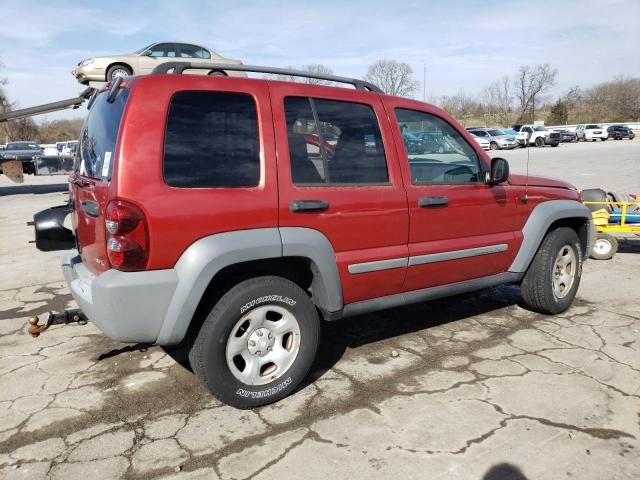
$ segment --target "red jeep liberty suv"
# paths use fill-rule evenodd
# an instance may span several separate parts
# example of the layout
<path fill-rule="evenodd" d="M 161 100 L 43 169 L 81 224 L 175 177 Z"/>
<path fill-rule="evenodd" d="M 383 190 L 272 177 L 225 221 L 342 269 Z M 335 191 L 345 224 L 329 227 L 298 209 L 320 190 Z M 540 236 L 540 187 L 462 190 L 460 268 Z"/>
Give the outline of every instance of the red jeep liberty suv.
<path fill-rule="evenodd" d="M 566 310 L 574 299 L 594 235 L 590 211 L 580 203 L 576 189 L 558 180 L 510 175 L 506 159 L 490 158 L 455 120 L 439 108 L 413 100 L 385 95 L 375 86 L 359 80 L 328 76 L 322 78 L 356 87 L 321 86 L 272 80 L 181 74 L 185 67 L 216 69 L 216 65 L 197 66 L 174 62 L 159 66 L 151 76 L 119 78 L 94 95 L 80 141 L 78 169 L 70 180 L 71 204 L 36 214 L 36 238 L 41 249 L 65 249 L 61 265 L 73 296 L 86 316 L 111 339 L 171 345 L 193 337 L 189 360 L 196 375 L 217 398 L 238 408 L 249 408 L 275 401 L 293 392 L 311 368 L 319 343 L 321 318 L 328 321 L 507 283 L 520 283 L 524 305 L 540 313 L 553 314 Z M 38 215 L 58 223 L 71 212 L 75 232 L 64 241 L 38 226 Z M 278 73 L 284 70 L 224 65 L 225 69 Z"/>

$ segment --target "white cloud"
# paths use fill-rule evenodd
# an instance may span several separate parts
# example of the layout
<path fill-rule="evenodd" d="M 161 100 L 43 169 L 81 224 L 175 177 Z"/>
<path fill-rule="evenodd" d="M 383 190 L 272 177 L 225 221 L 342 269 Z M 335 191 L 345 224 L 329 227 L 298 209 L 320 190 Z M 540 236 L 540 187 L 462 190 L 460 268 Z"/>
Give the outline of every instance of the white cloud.
<path fill-rule="evenodd" d="M 470 93 L 476 93 L 486 84 L 506 74 L 513 75 L 522 64 L 550 63 L 559 70 L 556 94 L 575 84 L 586 87 L 621 74 L 640 76 L 640 28 L 640 2 L 625 0 L 586 0 L 518 2 L 466 1 L 440 3 L 407 0 L 401 4 L 377 0 L 363 2 L 271 1 L 256 2 L 158 1 L 142 5 L 133 2 L 85 3 L 3 0 L 0 9 L 3 19 L 11 18 L 11 29 L 0 28 L 0 59 L 11 82 L 7 91 L 24 106 L 71 96 L 80 89 L 69 73 L 78 61 L 90 56 L 134 50 L 156 40 L 173 39 L 204 44 L 226 56 L 242 59 L 245 63 L 279 66 L 321 63 L 330 66 L 337 75 L 362 76 L 370 64 L 381 58 L 390 58 L 411 63 L 417 79 L 422 80 L 423 63 L 427 66 L 427 95 L 453 94 L 462 89 Z M 35 91 L 44 81 L 47 86 L 45 99 L 43 90 Z"/>

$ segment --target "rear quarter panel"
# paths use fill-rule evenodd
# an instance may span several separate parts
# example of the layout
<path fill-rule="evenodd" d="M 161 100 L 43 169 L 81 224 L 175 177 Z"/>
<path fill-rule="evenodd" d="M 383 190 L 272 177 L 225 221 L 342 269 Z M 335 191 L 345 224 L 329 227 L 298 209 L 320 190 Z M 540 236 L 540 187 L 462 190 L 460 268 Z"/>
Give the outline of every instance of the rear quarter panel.
<path fill-rule="evenodd" d="M 265 172 L 275 172 L 275 151 L 271 109 L 266 82 L 236 79 L 232 82 L 223 77 L 207 77 L 187 75 L 159 75 L 140 78 L 132 89 L 129 106 L 122 130 L 122 150 L 115 167 L 118 179 L 116 197 L 136 203 L 144 212 L 148 222 L 150 253 L 147 269 L 171 268 L 189 245 L 206 236 L 227 231 L 271 227 L 277 227 L 277 180 L 275 175 L 266 175 Z M 163 154 L 165 127 L 170 99 L 178 91 L 223 91 L 249 93 L 256 100 L 260 138 L 260 157 L 261 175 L 259 185 L 253 188 L 179 188 L 167 186 L 163 177 Z"/>

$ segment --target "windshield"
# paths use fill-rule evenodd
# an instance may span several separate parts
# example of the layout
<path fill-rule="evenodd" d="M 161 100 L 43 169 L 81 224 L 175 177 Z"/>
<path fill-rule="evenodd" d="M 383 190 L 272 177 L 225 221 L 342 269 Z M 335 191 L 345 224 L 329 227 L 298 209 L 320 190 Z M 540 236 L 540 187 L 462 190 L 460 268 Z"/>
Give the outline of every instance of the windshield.
<path fill-rule="evenodd" d="M 7 151 L 16 150 L 30 150 L 39 149 L 39 146 L 37 144 L 28 142 L 22 142 L 18 143 L 7 144 L 6 149 Z"/>
<path fill-rule="evenodd" d="M 533 129 L 535 131 L 546 131 L 546 128 L 541 126 L 534 126 Z"/>
<path fill-rule="evenodd" d="M 152 47 L 156 43 L 152 43 L 139 50 L 135 51 L 134 54 L 140 54 Z"/>
<path fill-rule="evenodd" d="M 489 135 L 494 136 L 499 136 L 504 134 L 499 130 L 495 129 L 494 130 L 490 130 L 488 131 Z"/>

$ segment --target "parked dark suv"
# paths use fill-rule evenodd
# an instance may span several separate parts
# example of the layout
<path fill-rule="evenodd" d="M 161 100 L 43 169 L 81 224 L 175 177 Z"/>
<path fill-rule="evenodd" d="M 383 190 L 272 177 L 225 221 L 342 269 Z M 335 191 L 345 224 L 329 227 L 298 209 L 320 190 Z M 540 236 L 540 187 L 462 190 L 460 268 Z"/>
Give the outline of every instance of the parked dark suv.
<path fill-rule="evenodd" d="M 319 345 L 321 320 L 328 321 L 507 283 L 520 284 L 524 306 L 547 315 L 565 311 L 574 299 L 594 235 L 590 211 L 580 203 L 577 190 L 563 181 L 510 175 L 506 160 L 487 156 L 469 133 L 442 109 L 418 101 L 385 95 L 374 84 L 328 75 L 322 79 L 353 84 L 354 89 L 259 79 L 181 75 L 180 62 L 159 67 L 151 76 L 118 79 L 95 96 L 80 138 L 80 169 L 71 176 L 71 207 L 75 234 L 56 248 L 67 248 L 61 266 L 73 296 L 87 317 L 109 336 L 120 341 L 171 345 L 192 338 L 190 361 L 196 376 L 221 400 L 242 409 L 276 401 L 293 392 L 309 371 Z M 36 239 L 42 249 L 50 249 L 52 230 L 41 230 L 36 220 Z M 284 72 L 263 67 L 231 66 L 242 71 Z M 39 217 L 59 222 L 64 215 L 44 211 Z M 423 139 L 408 150 L 402 135 Z"/>
<path fill-rule="evenodd" d="M 615 125 L 607 127 L 608 138 L 617 140 L 621 140 L 627 138 L 631 140 L 635 138 L 635 134 L 631 128 L 621 125 Z"/>

